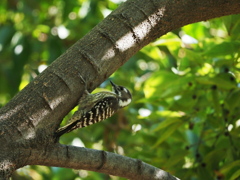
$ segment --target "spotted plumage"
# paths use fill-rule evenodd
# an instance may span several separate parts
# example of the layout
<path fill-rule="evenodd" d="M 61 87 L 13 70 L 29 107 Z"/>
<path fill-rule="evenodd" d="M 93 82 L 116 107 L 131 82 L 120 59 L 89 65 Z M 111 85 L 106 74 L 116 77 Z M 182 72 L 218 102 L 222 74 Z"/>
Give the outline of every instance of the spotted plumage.
<path fill-rule="evenodd" d="M 107 92 L 107 91 L 94 94 L 88 94 L 80 99 L 79 104 L 79 110 L 74 113 L 74 114 L 67 125 L 60 128 L 56 131 L 56 136 L 59 137 L 64 134 L 73 131 L 74 129 L 81 128 L 97 123 L 106 119 L 110 117 L 120 109 L 126 106 L 131 102 L 132 98 L 131 94 L 128 89 L 124 87 L 116 85 L 110 81 L 114 90 L 111 92 Z"/>

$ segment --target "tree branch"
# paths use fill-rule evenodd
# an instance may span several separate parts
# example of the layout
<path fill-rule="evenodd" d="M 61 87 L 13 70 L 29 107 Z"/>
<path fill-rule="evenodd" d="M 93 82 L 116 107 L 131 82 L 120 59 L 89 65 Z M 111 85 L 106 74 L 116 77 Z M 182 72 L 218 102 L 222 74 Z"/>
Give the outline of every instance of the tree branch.
<path fill-rule="evenodd" d="M 46 154 L 49 146 L 53 146 L 54 142 L 53 135 L 65 115 L 75 106 L 81 95 L 84 91 L 85 87 L 90 91 L 94 89 L 144 46 L 158 37 L 170 31 L 188 24 L 221 16 L 240 13 L 240 4 L 239 0 L 194 0 L 129 0 L 123 4 L 113 12 L 89 33 L 84 37 L 73 45 L 68 51 L 61 56 L 10 101 L 7 105 L 0 109 L 0 143 L 6 145 L 0 148 L 1 153 L 0 158 L 0 177 L 4 178 L 8 178 L 14 170 L 28 164 L 28 160 L 33 163 L 31 152 L 42 149 L 42 155 Z M 40 165 L 43 159 L 39 158 L 33 162 Z M 85 86 L 80 77 L 85 80 L 86 84 Z M 112 173 L 107 171 L 105 173 Z"/>
<path fill-rule="evenodd" d="M 165 179 L 170 180 L 177 180 L 178 178 L 173 177 L 168 173 L 162 170 L 138 160 L 113 153 L 85 148 L 81 147 L 69 146 L 58 144 L 56 144 L 52 147 L 51 147 L 46 151 L 47 153 L 44 158 L 39 160 L 38 165 L 65 167 L 75 169 L 83 169 L 98 172 L 115 175 L 116 176 L 124 177 L 128 179 L 142 179 L 163 180 Z M 36 151 L 35 153 L 32 153 L 32 157 L 39 156 L 39 152 Z M 36 164 L 34 160 L 33 162 L 29 164 Z"/>

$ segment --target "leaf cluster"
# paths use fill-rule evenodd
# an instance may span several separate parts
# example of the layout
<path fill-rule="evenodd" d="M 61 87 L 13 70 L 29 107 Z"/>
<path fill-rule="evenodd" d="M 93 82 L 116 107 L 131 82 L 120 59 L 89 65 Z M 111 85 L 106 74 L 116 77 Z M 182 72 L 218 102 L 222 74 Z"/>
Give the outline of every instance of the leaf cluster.
<path fill-rule="evenodd" d="M 240 15 L 234 15 L 188 25 L 167 34 L 146 46 L 134 56 L 110 78 L 117 84 L 125 86 L 131 90 L 133 95 L 133 101 L 131 105 L 120 111 L 116 115 L 101 123 L 64 135 L 61 139 L 61 143 L 68 144 L 109 151 L 139 159 L 165 170 L 182 179 L 236 179 L 240 177 L 239 144 L 240 111 L 239 106 L 240 91 L 239 86 L 240 76 L 239 72 L 240 64 L 239 52 L 240 48 Z M 108 0 L 90 0 L 66 1 L 62 0 L 48 1 L 4 1 L 0 1 L 0 59 L 1 63 L 0 72 L 0 106 L 4 105 L 8 101 L 31 80 L 70 46 L 85 34 L 106 16 L 110 12 L 118 6 L 116 2 Z M 52 167 L 30 166 L 21 169 L 13 175 L 13 179 L 122 179 L 93 172 L 71 170 Z M 100 88 L 110 89 L 109 82 L 104 82 Z M 72 111 L 66 119 L 70 118 Z"/>

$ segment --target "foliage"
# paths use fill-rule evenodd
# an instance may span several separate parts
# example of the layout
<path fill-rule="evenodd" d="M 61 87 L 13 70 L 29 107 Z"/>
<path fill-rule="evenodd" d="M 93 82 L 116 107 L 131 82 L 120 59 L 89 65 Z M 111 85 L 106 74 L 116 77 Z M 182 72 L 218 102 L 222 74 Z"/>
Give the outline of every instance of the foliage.
<path fill-rule="evenodd" d="M 239 68 L 240 54 L 240 15 L 234 15 L 192 24 L 169 33 L 146 46 L 132 58 L 111 77 L 115 83 L 123 85 L 132 90 L 134 100 L 131 105 L 104 122 L 64 135 L 61 139 L 61 143 L 77 145 L 114 152 L 142 160 L 167 171 L 182 179 L 236 179 L 240 177 L 240 154 L 239 150 L 240 110 L 239 106 L 240 94 L 239 84 L 240 80 Z M 0 4 L 0 105 L 4 105 L 22 88 L 41 72 L 41 69 L 48 65 L 105 17 L 109 12 L 117 7 L 116 1 L 104 0 L 89 0 L 67 1 L 63 0 L 47 1 L 27 1 L 2 0 Z M 123 179 L 93 172 L 81 171 L 52 167 L 29 166 L 19 170 L 14 174 L 13 179 L 73 179 Z M 104 82 L 100 87 L 104 88 L 110 88 L 108 82 Z M 126 72 L 130 78 L 125 78 Z"/>

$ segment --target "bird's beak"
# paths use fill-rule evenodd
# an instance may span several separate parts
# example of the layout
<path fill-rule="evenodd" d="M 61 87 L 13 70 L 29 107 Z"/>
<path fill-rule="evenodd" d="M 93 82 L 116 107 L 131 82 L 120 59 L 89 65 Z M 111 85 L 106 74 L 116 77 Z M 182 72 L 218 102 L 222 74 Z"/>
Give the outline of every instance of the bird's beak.
<path fill-rule="evenodd" d="M 116 93 L 117 93 L 117 85 L 115 85 L 111 80 L 110 82 L 112 86 L 112 91 Z"/>
<path fill-rule="evenodd" d="M 110 82 L 113 87 L 117 87 L 116 86 L 111 80 Z"/>

